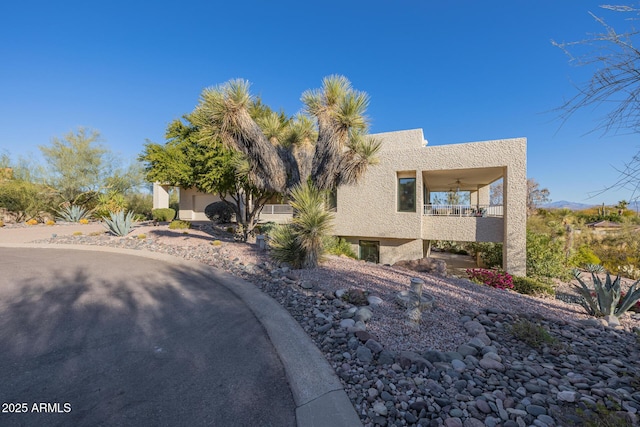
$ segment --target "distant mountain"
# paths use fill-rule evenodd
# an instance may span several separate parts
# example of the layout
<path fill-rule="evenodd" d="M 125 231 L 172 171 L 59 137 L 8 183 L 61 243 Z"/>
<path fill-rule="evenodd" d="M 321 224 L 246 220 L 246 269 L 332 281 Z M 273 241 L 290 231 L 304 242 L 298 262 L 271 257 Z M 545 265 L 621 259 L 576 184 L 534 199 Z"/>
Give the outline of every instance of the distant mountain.
<path fill-rule="evenodd" d="M 574 211 L 587 209 L 593 207 L 601 206 L 601 204 L 587 204 L 568 201 L 564 200 L 554 202 L 545 204 L 540 207 L 550 209 L 565 209 L 574 210 Z M 628 205 L 627 209 L 636 211 L 640 210 L 640 201 L 635 201 Z M 614 206 L 612 205 L 606 205 L 609 206 Z"/>
<path fill-rule="evenodd" d="M 586 204 L 562 200 L 542 205 L 543 208 L 552 209 L 559 209 L 580 210 L 586 209 L 597 205 L 590 204 Z"/>

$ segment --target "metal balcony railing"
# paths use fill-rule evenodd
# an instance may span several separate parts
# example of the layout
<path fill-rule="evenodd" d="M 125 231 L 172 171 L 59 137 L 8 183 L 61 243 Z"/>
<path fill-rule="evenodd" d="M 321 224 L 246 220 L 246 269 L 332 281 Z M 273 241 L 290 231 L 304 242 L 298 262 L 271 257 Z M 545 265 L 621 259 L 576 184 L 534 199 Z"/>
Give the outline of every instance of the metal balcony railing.
<path fill-rule="evenodd" d="M 425 204 L 423 214 L 426 216 L 447 216 L 470 217 L 503 217 L 503 205 L 455 205 L 433 204 Z"/>
<path fill-rule="evenodd" d="M 263 215 L 280 215 L 293 214 L 293 208 L 288 204 L 265 204 L 261 213 Z"/>

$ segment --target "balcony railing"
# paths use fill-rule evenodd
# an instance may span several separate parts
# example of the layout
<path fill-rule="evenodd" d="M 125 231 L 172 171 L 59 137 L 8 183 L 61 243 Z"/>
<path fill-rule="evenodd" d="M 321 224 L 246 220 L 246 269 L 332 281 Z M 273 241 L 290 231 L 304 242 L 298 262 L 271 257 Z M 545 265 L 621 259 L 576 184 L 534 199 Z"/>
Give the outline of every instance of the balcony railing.
<path fill-rule="evenodd" d="M 454 205 L 432 204 L 425 204 L 423 214 L 427 216 L 447 216 L 470 217 L 503 217 L 503 205 Z"/>
<path fill-rule="evenodd" d="M 263 215 L 285 215 L 289 214 L 289 215 L 293 214 L 293 208 L 288 204 L 265 204 L 261 213 Z"/>

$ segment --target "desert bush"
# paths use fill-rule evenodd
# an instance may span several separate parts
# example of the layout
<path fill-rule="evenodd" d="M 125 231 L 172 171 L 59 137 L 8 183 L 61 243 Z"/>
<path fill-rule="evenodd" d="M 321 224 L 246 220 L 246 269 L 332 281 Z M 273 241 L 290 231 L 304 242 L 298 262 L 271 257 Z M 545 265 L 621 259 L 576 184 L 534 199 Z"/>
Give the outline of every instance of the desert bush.
<path fill-rule="evenodd" d="M 568 272 L 564 265 L 565 257 L 562 240 L 558 239 L 553 239 L 548 235 L 534 233 L 527 230 L 527 246 L 526 250 L 527 254 L 526 266 L 527 276 L 539 277 L 562 278 L 567 278 Z"/>
<path fill-rule="evenodd" d="M 204 212 L 208 219 L 214 222 L 219 223 L 228 223 L 232 220 L 234 213 L 233 209 L 226 202 L 222 201 L 218 201 L 210 204 L 206 206 Z"/>
<path fill-rule="evenodd" d="M 72 222 L 79 222 L 84 219 L 88 219 L 87 218 L 91 213 L 86 209 L 78 205 L 66 204 L 57 212 L 58 216 L 57 219 L 61 221 Z"/>
<path fill-rule="evenodd" d="M 635 307 L 640 299 L 640 289 L 636 289 L 640 281 L 639 280 L 632 284 L 627 292 L 623 292 L 621 288 L 621 279 L 618 275 L 613 281 L 609 273 L 606 274 L 606 278 L 604 283 L 595 273 L 591 273 L 593 286 L 593 290 L 589 288 L 585 282 L 581 279 L 580 274 L 575 275 L 580 285 L 574 285 L 576 289 L 582 297 L 581 304 L 587 313 L 594 316 L 608 316 L 612 315 L 618 317 L 625 313 L 628 310 Z"/>
<path fill-rule="evenodd" d="M 133 212 L 130 211 L 126 213 L 123 211 L 109 213 L 111 214 L 109 218 L 104 218 L 105 224 L 105 228 L 110 232 L 116 236 L 126 236 L 131 230 L 133 223 Z"/>
<path fill-rule="evenodd" d="M 493 269 L 467 269 L 466 272 L 469 276 L 470 280 L 476 283 L 488 285 L 488 286 L 500 289 L 511 289 L 514 287 L 513 278 L 509 273 L 499 270 Z"/>
<path fill-rule="evenodd" d="M 257 234 L 261 234 L 269 236 L 271 233 L 271 231 L 278 225 L 274 222 L 271 221 L 257 225 L 254 229 L 254 230 Z"/>
<path fill-rule="evenodd" d="M 578 249 L 569 259 L 569 266 L 580 267 L 591 264 L 595 264 L 596 265 L 601 263 L 601 261 L 598 257 L 588 245 L 582 244 Z"/>
<path fill-rule="evenodd" d="M 27 219 L 38 217 L 40 212 L 47 211 L 52 211 L 52 198 L 49 190 L 44 186 L 21 180 L 7 180 L 0 182 L 0 206 L 6 209 L 16 215 L 16 222 L 21 222 Z"/>
<path fill-rule="evenodd" d="M 136 218 L 140 218 L 140 220 L 152 219 L 153 197 L 151 194 L 134 193 L 125 195 L 126 202 L 128 210 L 135 212 Z"/>
<path fill-rule="evenodd" d="M 558 340 L 549 334 L 549 333 L 543 326 L 526 319 L 521 319 L 507 327 L 509 331 L 516 339 L 525 343 L 535 349 L 540 349 L 545 346 L 552 346 L 557 344 Z"/>
<path fill-rule="evenodd" d="M 514 290 L 519 293 L 523 294 L 532 295 L 546 295 L 555 296 L 555 290 L 554 286 L 541 280 L 533 278 L 525 277 L 513 276 L 513 280 Z"/>
<path fill-rule="evenodd" d="M 94 216 L 98 218 L 104 218 L 110 215 L 111 212 L 118 212 L 127 209 L 127 202 L 124 196 L 120 193 L 116 191 L 110 191 L 107 193 L 99 194 L 97 198 L 97 202 L 95 207 L 93 210 Z"/>
<path fill-rule="evenodd" d="M 469 245 L 471 251 L 475 254 L 479 254 L 482 261 L 487 268 L 501 267 L 503 263 L 503 247 L 502 243 L 480 242 L 475 242 Z"/>
<path fill-rule="evenodd" d="M 156 209 L 152 209 L 152 216 L 154 220 L 161 222 L 169 222 L 173 220 L 175 218 L 176 212 L 174 209 L 170 208 L 160 208 Z"/>
<path fill-rule="evenodd" d="M 326 252 L 333 255 L 343 255 L 355 259 L 359 258 L 353 250 L 350 244 L 344 239 L 339 237 L 333 236 L 327 236 L 323 242 Z"/>
<path fill-rule="evenodd" d="M 182 220 L 173 220 L 169 225 L 169 229 L 175 230 L 178 229 L 190 229 L 191 227 L 191 222 Z"/>

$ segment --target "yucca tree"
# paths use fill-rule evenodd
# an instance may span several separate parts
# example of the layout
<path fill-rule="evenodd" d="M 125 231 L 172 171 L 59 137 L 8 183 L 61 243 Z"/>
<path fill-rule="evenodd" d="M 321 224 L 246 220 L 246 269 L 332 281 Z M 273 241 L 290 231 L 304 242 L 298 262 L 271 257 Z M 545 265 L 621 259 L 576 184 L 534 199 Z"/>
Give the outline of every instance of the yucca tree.
<path fill-rule="evenodd" d="M 304 113 L 288 120 L 277 114 L 254 120 L 250 112 L 254 100 L 249 91 L 249 83 L 244 80 L 232 80 L 220 86 L 203 90 L 199 104 L 191 116 L 205 138 L 216 137 L 228 146 L 242 152 L 250 164 L 249 179 L 257 188 L 287 194 L 296 186 L 310 181 L 319 191 L 333 189 L 345 184 L 356 183 L 363 175 L 369 165 L 375 163 L 375 156 L 380 147 L 380 143 L 366 135 L 368 123 L 365 113 L 369 100 L 366 94 L 353 89 L 350 82 L 343 76 L 334 75 L 324 79 L 321 89 L 307 91 L 301 96 L 305 107 Z"/>

